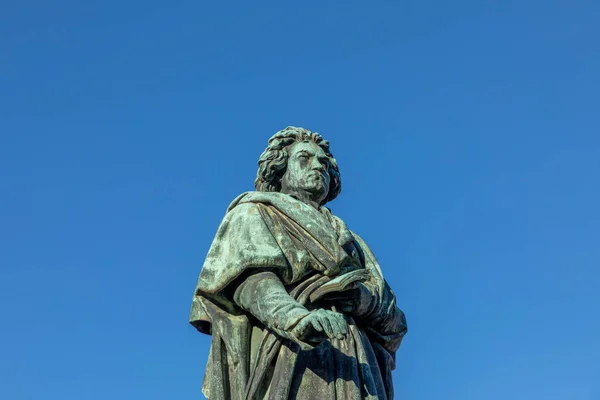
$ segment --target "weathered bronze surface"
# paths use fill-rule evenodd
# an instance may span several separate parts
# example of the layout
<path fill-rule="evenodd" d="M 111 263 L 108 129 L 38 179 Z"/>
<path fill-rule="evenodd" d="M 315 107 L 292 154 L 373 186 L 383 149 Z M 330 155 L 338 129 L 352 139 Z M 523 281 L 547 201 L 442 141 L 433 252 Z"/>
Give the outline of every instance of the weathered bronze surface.
<path fill-rule="evenodd" d="M 193 299 L 190 321 L 200 332 L 213 336 L 202 392 L 210 400 L 275 399 L 393 399 L 392 371 L 395 367 L 395 354 L 407 330 L 405 316 L 397 306 L 394 294 L 384 279 L 376 258 L 367 245 L 324 205 L 341 193 L 341 182 L 337 163 L 329 150 L 329 143 L 319 135 L 302 128 L 289 127 L 273 135 L 259 161 L 259 169 L 255 183 L 256 191 L 241 194 L 231 203 L 215 237 L 202 268 Z"/>

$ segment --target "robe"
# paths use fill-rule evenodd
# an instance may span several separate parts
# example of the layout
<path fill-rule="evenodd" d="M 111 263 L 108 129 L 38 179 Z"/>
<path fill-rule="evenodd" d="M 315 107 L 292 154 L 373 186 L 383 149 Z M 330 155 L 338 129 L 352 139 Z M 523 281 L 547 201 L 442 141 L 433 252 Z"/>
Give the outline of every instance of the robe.
<path fill-rule="evenodd" d="M 237 197 L 230 205 L 210 248 L 200 274 L 193 298 L 190 323 L 201 332 L 213 336 L 202 391 L 209 400 L 316 399 L 394 399 L 391 371 L 395 369 L 395 354 L 407 330 L 405 316 L 397 306 L 395 296 L 384 279 L 376 258 L 362 239 L 347 228 L 344 222 L 324 207 L 318 210 L 284 193 L 248 192 Z M 292 333 L 293 327 L 313 309 L 325 307 L 336 311 L 334 306 L 310 303 L 310 294 L 333 278 L 357 268 L 368 269 L 370 278 L 364 284 L 371 294 L 371 300 L 360 317 L 344 316 L 349 334 L 343 339 L 327 339 L 318 344 L 304 341 Z"/>

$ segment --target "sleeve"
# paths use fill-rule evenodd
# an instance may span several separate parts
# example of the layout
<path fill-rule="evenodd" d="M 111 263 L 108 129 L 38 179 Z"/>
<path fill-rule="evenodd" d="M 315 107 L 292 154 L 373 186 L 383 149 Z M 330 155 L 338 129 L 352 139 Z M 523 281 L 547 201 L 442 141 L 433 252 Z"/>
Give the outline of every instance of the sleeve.
<path fill-rule="evenodd" d="M 309 314 L 308 310 L 290 296 L 277 276 L 271 272 L 261 272 L 249 276 L 240 284 L 237 287 L 234 294 L 234 300 L 238 306 L 251 314 L 264 325 L 281 336 L 296 341 L 297 340 L 290 332 L 300 320 Z"/>
<path fill-rule="evenodd" d="M 399 347 L 404 336 L 407 332 L 407 325 L 404 313 L 398 308 L 395 295 L 388 284 L 384 279 L 379 265 L 374 255 L 364 241 L 358 235 L 353 234 L 364 255 L 366 267 L 372 272 L 372 279 L 364 284 L 371 293 L 373 301 L 371 303 L 368 310 L 362 318 L 366 323 L 365 328 L 370 338 L 390 352 L 395 352 Z"/>
<path fill-rule="evenodd" d="M 384 281 L 384 286 L 378 295 L 375 296 L 376 301 L 375 306 L 372 311 L 363 318 L 367 322 L 366 327 L 370 337 L 388 350 L 394 352 L 398 349 L 404 336 L 407 331 L 407 327 L 405 315 L 397 306 L 395 296 L 388 284 Z M 367 282 L 367 286 L 373 285 Z"/>

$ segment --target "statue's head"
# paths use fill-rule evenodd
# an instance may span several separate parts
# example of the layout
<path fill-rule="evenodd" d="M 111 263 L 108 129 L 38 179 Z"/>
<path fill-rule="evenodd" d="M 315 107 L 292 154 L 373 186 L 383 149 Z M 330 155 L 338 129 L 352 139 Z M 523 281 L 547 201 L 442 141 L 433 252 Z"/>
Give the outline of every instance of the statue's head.
<path fill-rule="evenodd" d="M 340 175 L 336 160 L 329 151 L 329 142 L 325 140 L 317 133 L 303 128 L 293 127 L 288 127 L 274 134 L 268 142 L 268 146 L 259 159 L 259 167 L 255 184 L 256 190 L 266 192 L 280 192 L 292 195 L 301 200 L 308 200 L 317 204 L 322 205 L 334 199 L 341 192 L 341 184 Z"/>

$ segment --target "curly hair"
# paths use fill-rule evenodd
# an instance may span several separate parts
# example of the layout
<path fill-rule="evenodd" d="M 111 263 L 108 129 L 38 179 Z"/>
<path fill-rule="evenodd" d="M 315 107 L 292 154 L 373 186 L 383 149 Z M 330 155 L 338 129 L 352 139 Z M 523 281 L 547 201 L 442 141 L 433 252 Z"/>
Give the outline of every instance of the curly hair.
<path fill-rule="evenodd" d="M 319 146 L 325 153 L 329 159 L 330 163 L 329 171 L 330 179 L 330 184 L 327 198 L 323 202 L 323 204 L 334 199 L 341 191 L 341 183 L 340 174 L 337 163 L 335 159 L 329 150 L 329 142 L 323 139 L 320 134 L 298 127 L 289 126 L 273 135 L 269 140 L 268 145 L 266 149 L 259 158 L 258 165 L 259 166 L 256 179 L 254 183 L 257 191 L 270 192 L 279 192 L 281 189 L 281 180 L 286 171 L 289 154 L 288 150 L 290 146 L 297 142 L 310 141 Z"/>

